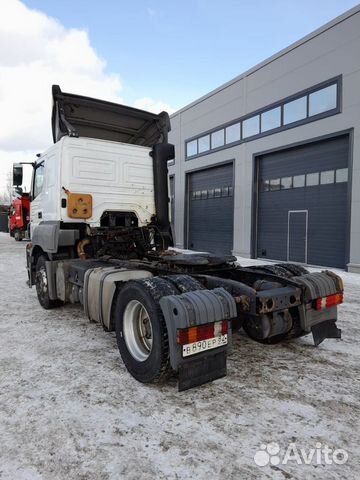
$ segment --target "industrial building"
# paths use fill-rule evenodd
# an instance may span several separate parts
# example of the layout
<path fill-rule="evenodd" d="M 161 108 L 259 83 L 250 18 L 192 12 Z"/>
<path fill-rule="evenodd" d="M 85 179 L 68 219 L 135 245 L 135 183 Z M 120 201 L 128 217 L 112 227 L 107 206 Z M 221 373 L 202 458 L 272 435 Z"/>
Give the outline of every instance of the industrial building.
<path fill-rule="evenodd" d="M 173 114 L 170 141 L 176 145 L 176 159 L 169 166 L 170 192 L 177 247 L 262 259 L 299 262 L 304 264 L 336 267 L 360 273 L 360 6 L 357 6 L 246 72 Z"/>

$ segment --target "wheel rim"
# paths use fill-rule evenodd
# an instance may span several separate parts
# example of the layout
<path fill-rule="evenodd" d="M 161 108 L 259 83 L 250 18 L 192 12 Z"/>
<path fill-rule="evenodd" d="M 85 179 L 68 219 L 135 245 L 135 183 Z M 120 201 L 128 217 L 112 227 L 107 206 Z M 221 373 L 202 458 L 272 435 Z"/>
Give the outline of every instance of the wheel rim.
<path fill-rule="evenodd" d="M 131 300 L 126 307 L 123 316 L 123 333 L 126 345 L 130 353 L 137 361 L 142 362 L 146 360 L 151 355 L 153 340 L 153 334 L 151 321 L 147 311 L 143 304 L 136 300 Z"/>

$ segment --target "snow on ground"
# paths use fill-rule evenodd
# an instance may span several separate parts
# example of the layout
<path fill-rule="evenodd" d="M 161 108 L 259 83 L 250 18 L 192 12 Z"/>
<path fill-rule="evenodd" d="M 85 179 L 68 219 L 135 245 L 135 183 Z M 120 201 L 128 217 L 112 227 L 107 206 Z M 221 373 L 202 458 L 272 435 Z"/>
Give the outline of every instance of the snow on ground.
<path fill-rule="evenodd" d="M 234 346 L 229 358 L 227 377 L 186 392 L 178 393 L 175 380 L 163 386 L 147 386 L 136 382 L 127 372 L 118 354 L 114 333 L 105 333 L 99 325 L 88 322 L 81 310 L 75 306 L 67 306 L 55 311 L 45 311 L 38 305 L 35 291 L 25 285 L 24 255 L 25 243 L 17 243 L 4 234 L 0 234 L 0 480 L 77 479 L 238 479 L 359 478 L 360 412 L 360 389 L 359 308 L 360 276 L 340 272 L 346 284 L 346 304 L 340 307 L 339 325 L 343 330 L 343 340 L 328 340 L 315 349 L 309 336 L 277 346 L 263 346 L 252 341 L 242 334 L 234 336 Z M 332 448 L 344 448 L 350 457 L 345 465 L 298 465 L 292 460 L 286 465 L 256 466 L 253 457 L 262 444 L 278 442 L 282 455 L 290 442 L 308 451 L 319 442 Z"/>

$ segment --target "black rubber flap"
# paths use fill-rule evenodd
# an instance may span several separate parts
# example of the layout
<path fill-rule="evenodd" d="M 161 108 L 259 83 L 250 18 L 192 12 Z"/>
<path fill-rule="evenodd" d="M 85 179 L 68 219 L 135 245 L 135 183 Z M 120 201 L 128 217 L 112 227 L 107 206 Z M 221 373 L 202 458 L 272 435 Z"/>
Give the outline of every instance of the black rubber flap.
<path fill-rule="evenodd" d="M 179 381 L 178 388 L 180 392 L 191 388 L 196 387 L 219 378 L 226 376 L 226 359 L 227 361 L 226 351 L 223 351 L 216 354 L 212 354 L 198 358 L 195 358 L 191 361 L 189 361 L 179 367 Z"/>
<path fill-rule="evenodd" d="M 328 320 L 315 325 L 311 329 L 315 346 L 318 346 L 323 341 L 327 338 L 341 338 L 341 329 L 338 329 L 336 325 L 335 320 Z"/>

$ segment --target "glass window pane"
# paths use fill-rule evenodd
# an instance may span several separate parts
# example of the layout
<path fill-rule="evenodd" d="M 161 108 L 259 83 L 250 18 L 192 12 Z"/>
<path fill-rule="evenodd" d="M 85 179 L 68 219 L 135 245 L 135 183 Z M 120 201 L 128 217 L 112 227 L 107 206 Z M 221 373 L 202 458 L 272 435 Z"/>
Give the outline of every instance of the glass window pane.
<path fill-rule="evenodd" d="M 207 190 L 203 190 L 202 192 L 201 190 L 201 199 L 207 199 Z"/>
<path fill-rule="evenodd" d="M 280 190 L 280 178 L 276 179 L 271 179 L 270 182 L 270 190 L 272 191 L 276 190 Z"/>
<path fill-rule="evenodd" d="M 240 123 L 236 123 L 236 124 L 230 126 L 226 128 L 226 141 L 227 145 L 229 143 L 235 142 L 240 140 L 241 136 L 240 127 Z"/>
<path fill-rule="evenodd" d="M 214 149 L 220 147 L 224 145 L 224 130 L 222 129 L 211 134 L 211 148 Z"/>
<path fill-rule="evenodd" d="M 214 198 L 214 189 L 208 189 L 208 198 Z"/>
<path fill-rule="evenodd" d="M 306 96 L 305 96 L 298 99 L 285 104 L 284 105 L 284 124 L 288 124 L 306 118 L 306 110 L 307 100 Z"/>
<path fill-rule="evenodd" d="M 36 168 L 35 172 L 34 191 L 34 198 L 35 198 L 42 192 L 44 180 L 44 163 L 42 163 Z"/>
<path fill-rule="evenodd" d="M 198 153 L 197 144 L 197 140 L 194 140 L 187 143 L 187 148 L 186 153 L 188 158 L 189 157 L 195 155 Z"/>
<path fill-rule="evenodd" d="M 348 182 L 348 168 L 343 168 L 341 169 L 337 169 L 336 172 L 336 183 Z"/>
<path fill-rule="evenodd" d="M 292 188 L 292 177 L 285 177 L 281 178 L 281 189 L 288 189 Z"/>
<path fill-rule="evenodd" d="M 281 107 L 277 107 L 273 109 L 268 111 L 261 114 L 261 131 L 264 132 L 281 126 Z"/>
<path fill-rule="evenodd" d="M 267 180 L 262 180 L 261 185 L 261 190 L 264 191 L 270 191 L 270 180 L 266 179 Z"/>
<path fill-rule="evenodd" d="M 334 183 L 335 179 L 335 171 L 333 170 L 329 170 L 331 171 L 324 171 L 320 173 L 320 183 L 323 184 L 330 184 Z"/>
<path fill-rule="evenodd" d="M 249 137 L 254 135 L 259 134 L 259 129 L 260 119 L 259 114 L 255 116 L 247 119 L 243 121 L 243 138 Z"/>
<path fill-rule="evenodd" d="M 201 192 L 200 191 L 196 191 L 195 194 L 195 199 L 198 200 L 201 198 Z"/>
<path fill-rule="evenodd" d="M 337 83 L 327 87 L 313 93 L 309 95 L 309 115 L 315 115 L 336 108 L 337 104 Z"/>
<path fill-rule="evenodd" d="M 298 175 L 293 177 L 293 188 L 297 188 L 304 187 L 305 185 L 305 175 Z"/>
<path fill-rule="evenodd" d="M 306 175 L 306 186 L 315 186 L 319 184 L 319 173 L 317 172 L 315 173 L 310 173 Z"/>
<path fill-rule="evenodd" d="M 221 197 L 221 188 L 215 188 L 215 193 L 214 195 L 216 198 Z"/>
<path fill-rule="evenodd" d="M 228 193 L 230 197 L 233 195 L 233 188 L 234 187 L 230 186 L 228 188 Z"/>
<path fill-rule="evenodd" d="M 229 192 L 228 186 L 224 186 L 226 187 L 222 187 L 222 197 L 226 197 L 228 196 L 228 192 Z"/>
<path fill-rule="evenodd" d="M 205 135 L 205 136 L 199 138 L 198 141 L 198 152 L 201 153 L 210 150 L 210 137 L 209 135 Z"/>

